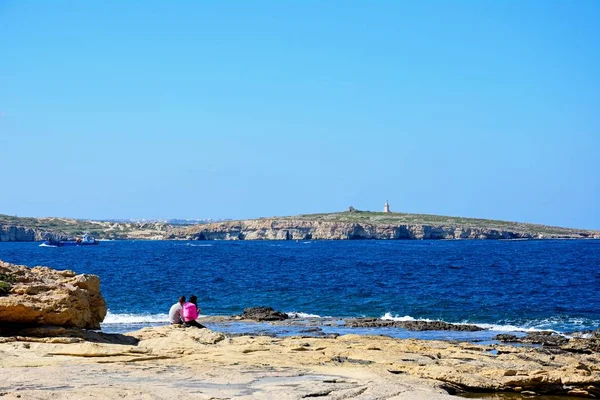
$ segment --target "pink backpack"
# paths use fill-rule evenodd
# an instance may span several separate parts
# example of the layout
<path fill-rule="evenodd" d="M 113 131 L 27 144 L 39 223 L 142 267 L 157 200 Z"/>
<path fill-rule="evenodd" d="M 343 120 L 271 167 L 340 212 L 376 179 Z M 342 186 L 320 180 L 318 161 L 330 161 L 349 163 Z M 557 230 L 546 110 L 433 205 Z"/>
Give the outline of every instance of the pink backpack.
<path fill-rule="evenodd" d="M 183 320 L 186 322 L 190 321 L 195 320 L 198 318 L 197 307 L 195 304 L 188 302 L 183 305 L 182 313 L 183 315 Z"/>

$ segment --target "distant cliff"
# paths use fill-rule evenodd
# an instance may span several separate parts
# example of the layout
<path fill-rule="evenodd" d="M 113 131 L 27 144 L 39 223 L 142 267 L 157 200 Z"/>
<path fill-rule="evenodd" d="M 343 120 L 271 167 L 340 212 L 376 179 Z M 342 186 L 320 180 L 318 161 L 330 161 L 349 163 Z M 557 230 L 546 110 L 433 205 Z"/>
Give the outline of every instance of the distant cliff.
<path fill-rule="evenodd" d="M 393 213 L 389 214 L 364 212 L 348 212 L 342 213 L 307 215 L 295 217 L 271 218 L 252 220 L 224 222 L 192 226 L 177 234 L 178 237 L 195 240 L 315 240 L 402 239 L 531 239 L 554 238 L 600 238 L 600 231 L 592 231 L 499 221 L 425 215 Z"/>
<path fill-rule="evenodd" d="M 0 242 L 17 241 L 40 241 L 49 236 L 58 240 L 79 236 L 88 233 L 99 239 L 171 239 L 173 226 L 159 222 L 114 222 L 83 220 L 51 217 L 45 218 L 17 217 L 0 214 Z"/>
<path fill-rule="evenodd" d="M 100 239 L 135 239 L 158 240 L 178 239 L 199 240 L 346 240 L 369 239 L 508 239 L 585 238 L 600 238 L 600 231 L 583 230 L 503 221 L 418 214 L 364 212 L 355 210 L 341 213 L 317 214 L 200 224 L 186 227 L 157 222 L 114 222 L 81 220 L 61 218 L 23 218 L 0 215 L 0 242 L 11 241 L 42 241 L 48 234 L 57 239 L 78 236 L 86 232 Z"/>
<path fill-rule="evenodd" d="M 0 242 L 15 241 L 36 241 L 43 240 L 45 236 L 46 232 L 38 229 L 21 226 L 9 225 L 0 225 Z"/>

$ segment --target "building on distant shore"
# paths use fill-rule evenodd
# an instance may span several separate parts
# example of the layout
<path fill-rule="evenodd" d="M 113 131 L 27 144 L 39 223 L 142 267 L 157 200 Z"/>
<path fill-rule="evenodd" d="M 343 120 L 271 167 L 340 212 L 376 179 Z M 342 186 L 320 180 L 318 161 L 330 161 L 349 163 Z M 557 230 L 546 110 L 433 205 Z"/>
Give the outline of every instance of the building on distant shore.
<path fill-rule="evenodd" d="M 383 212 L 386 213 L 391 213 L 388 201 L 386 200 L 384 207 L 384 208 Z"/>

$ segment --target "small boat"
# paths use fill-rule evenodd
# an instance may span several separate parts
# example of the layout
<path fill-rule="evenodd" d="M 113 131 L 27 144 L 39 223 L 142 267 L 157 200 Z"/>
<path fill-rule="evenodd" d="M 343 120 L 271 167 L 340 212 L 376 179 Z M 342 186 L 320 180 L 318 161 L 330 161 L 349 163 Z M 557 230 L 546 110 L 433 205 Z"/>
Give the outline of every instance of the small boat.
<path fill-rule="evenodd" d="M 82 246 L 97 245 L 100 243 L 94 238 L 86 234 L 82 238 L 78 238 L 74 240 L 64 240 L 58 241 L 50 238 L 44 241 L 43 244 L 45 246 L 53 246 L 57 247 L 74 246 Z"/>

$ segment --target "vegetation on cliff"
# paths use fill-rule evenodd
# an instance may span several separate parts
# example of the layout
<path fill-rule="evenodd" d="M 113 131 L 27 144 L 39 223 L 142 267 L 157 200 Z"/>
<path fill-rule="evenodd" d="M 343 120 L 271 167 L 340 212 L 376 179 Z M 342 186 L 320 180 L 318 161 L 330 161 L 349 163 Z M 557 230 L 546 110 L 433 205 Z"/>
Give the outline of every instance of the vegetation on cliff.
<path fill-rule="evenodd" d="M 168 231 L 173 228 L 171 225 L 159 222 L 120 222 L 87 220 L 66 218 L 50 217 L 37 218 L 31 217 L 19 217 L 0 214 L 0 241 L 2 241 L 2 227 L 23 227 L 35 231 L 35 235 L 27 235 L 27 238 L 35 236 L 35 240 L 41 240 L 46 233 L 56 237 L 71 237 L 80 236 L 86 233 L 101 239 L 163 239 L 168 237 Z M 3 241 L 20 241 L 18 237 L 16 238 L 6 239 Z M 25 241 L 33 239 L 25 239 Z"/>
<path fill-rule="evenodd" d="M 264 218 L 252 220 L 218 222 L 188 226 L 174 225 L 162 222 L 131 222 L 99 221 L 62 218 L 44 218 L 16 217 L 0 214 L 0 241 L 24 241 L 41 240 L 47 233 L 57 238 L 72 237 L 88 233 L 100 239 L 199 239 L 254 240 L 369 239 L 484 239 L 577 238 L 600 238 L 600 231 L 585 230 L 516 222 L 422 214 L 372 212 L 354 210 L 345 212 L 316 214 L 306 214 L 295 216 Z"/>
<path fill-rule="evenodd" d="M 502 221 L 420 214 L 368 212 L 353 210 L 337 213 L 313 214 L 285 217 L 264 218 L 252 220 L 232 221 L 188 227 L 185 237 L 189 239 L 208 240 L 321 240 L 392 239 L 530 239 L 553 238 L 600 238 L 600 231 L 581 230 L 540 225 Z"/>
<path fill-rule="evenodd" d="M 464 228 L 476 228 L 480 229 L 530 233 L 534 236 L 569 236 L 574 235 L 579 236 L 589 234 L 589 236 L 599 235 L 600 231 L 594 231 L 581 229 L 567 228 L 537 224 L 496 220 L 423 214 L 400 213 L 396 212 L 389 213 L 354 210 L 345 212 L 314 214 L 305 214 L 297 216 L 277 218 L 286 220 L 317 221 L 345 223 L 361 223 L 377 225 L 418 225 L 441 226 L 452 226 Z"/>

